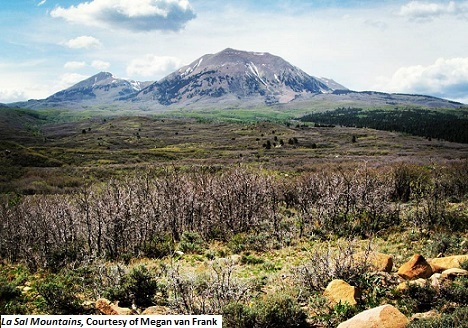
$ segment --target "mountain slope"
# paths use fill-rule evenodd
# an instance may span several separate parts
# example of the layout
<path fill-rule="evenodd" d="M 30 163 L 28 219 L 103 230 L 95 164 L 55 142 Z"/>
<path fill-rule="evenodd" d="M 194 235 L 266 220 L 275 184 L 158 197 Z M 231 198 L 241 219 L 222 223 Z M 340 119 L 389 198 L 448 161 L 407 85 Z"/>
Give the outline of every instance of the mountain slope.
<path fill-rule="evenodd" d="M 228 48 L 216 54 L 205 55 L 139 92 L 134 98 L 134 101 L 156 101 L 164 105 L 189 105 L 199 102 L 210 103 L 217 102 L 242 101 L 272 104 L 277 103 L 286 103 L 303 94 L 330 93 L 338 87 L 342 89 L 347 89 L 331 80 L 322 81 L 309 75 L 277 56 L 266 53 L 261 53 L 241 51 Z"/>
<path fill-rule="evenodd" d="M 97 105 L 110 104 L 122 100 L 146 87 L 151 82 L 140 82 L 118 78 L 107 72 L 101 72 L 74 85 L 67 89 L 58 92 L 42 100 L 30 100 L 25 107 L 31 108 L 58 107 L 73 107 L 73 105 L 84 104 Z"/>

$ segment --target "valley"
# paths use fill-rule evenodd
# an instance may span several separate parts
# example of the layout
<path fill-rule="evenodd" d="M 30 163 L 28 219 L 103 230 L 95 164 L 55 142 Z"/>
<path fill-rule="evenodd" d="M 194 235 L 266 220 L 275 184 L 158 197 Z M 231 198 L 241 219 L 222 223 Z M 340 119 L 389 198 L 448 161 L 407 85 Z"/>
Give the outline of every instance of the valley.
<path fill-rule="evenodd" d="M 193 167 L 216 167 L 220 169 L 235 166 L 255 167 L 290 174 L 313 171 L 326 166 L 350 166 L 364 162 L 373 167 L 383 166 L 401 162 L 411 162 L 427 165 L 431 163 L 465 159 L 468 153 L 468 145 L 413 136 L 407 134 L 362 128 L 340 127 L 318 127 L 311 123 L 296 120 L 276 121 L 242 121 L 245 111 L 230 110 L 231 119 L 238 115 L 237 122 L 217 119 L 217 113 L 196 118 L 179 118 L 146 116 L 132 116 L 99 117 L 63 123 L 47 123 L 47 118 L 38 119 L 32 116 L 25 120 L 31 112 L 17 112 L 18 117 L 9 119 L 18 123 L 2 129 L 3 135 L 0 150 L 4 155 L 1 160 L 4 174 L 0 185 L 3 192 L 35 193 L 64 192 L 91 182 L 147 169 L 169 166 L 180 167 L 189 170 Z"/>

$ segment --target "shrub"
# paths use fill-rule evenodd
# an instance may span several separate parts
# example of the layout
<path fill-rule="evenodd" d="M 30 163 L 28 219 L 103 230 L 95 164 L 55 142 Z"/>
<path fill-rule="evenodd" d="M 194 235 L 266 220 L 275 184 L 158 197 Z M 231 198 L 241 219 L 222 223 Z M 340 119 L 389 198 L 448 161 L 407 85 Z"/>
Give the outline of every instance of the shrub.
<path fill-rule="evenodd" d="M 251 234 L 239 233 L 233 236 L 228 243 L 228 247 L 230 248 L 233 253 L 240 253 L 249 250 L 262 252 L 272 247 L 272 239 L 268 234 L 261 232 L 263 233 L 253 233 Z"/>
<path fill-rule="evenodd" d="M 421 168 L 415 165 L 403 164 L 394 167 L 392 174 L 394 187 L 393 188 L 393 199 L 398 201 L 407 202 L 415 197 L 421 196 L 425 191 L 427 187 L 429 182 L 429 178 L 427 173 Z"/>
<path fill-rule="evenodd" d="M 204 243 L 202 237 L 198 234 L 199 233 L 186 231 L 182 234 L 179 246 L 182 251 L 187 253 L 191 253 L 200 254 L 202 253 Z"/>
<path fill-rule="evenodd" d="M 228 245 L 232 252 L 236 254 L 246 250 L 247 249 L 246 240 L 245 234 L 241 233 L 237 233 L 239 234 L 236 234 L 229 240 Z"/>
<path fill-rule="evenodd" d="M 354 241 L 345 241 L 347 242 L 338 244 L 336 248 L 333 248 L 329 245 L 325 247 L 318 247 L 311 252 L 309 260 L 303 265 L 296 269 L 297 278 L 303 286 L 306 291 L 312 292 L 320 291 L 324 289 L 331 280 L 336 279 L 342 279 L 354 285 L 357 280 L 369 270 L 368 256 L 370 252 L 370 247 L 363 253 L 358 253 Z"/>
<path fill-rule="evenodd" d="M 241 263 L 245 264 L 249 264 L 253 265 L 260 264 L 264 263 L 264 260 L 261 258 L 247 253 L 241 256 Z"/>
<path fill-rule="evenodd" d="M 440 293 L 439 297 L 440 299 L 439 303 L 446 303 L 440 305 L 447 305 L 444 307 L 450 306 L 454 307 L 455 306 L 468 306 L 468 277 L 460 277 L 451 282 L 447 281 L 441 285 L 439 292 Z"/>
<path fill-rule="evenodd" d="M 303 309 L 299 306 L 298 302 L 289 295 L 275 294 L 263 299 L 255 305 L 256 319 L 256 327 L 282 328 L 297 327 L 309 327 L 308 323 L 306 322 L 307 316 Z"/>
<path fill-rule="evenodd" d="M 230 303 L 223 308 L 223 323 L 225 327 L 240 328 L 248 328 L 255 327 L 255 314 L 254 310 L 250 307 L 244 304 L 240 303 Z"/>
<path fill-rule="evenodd" d="M 223 309 L 223 322 L 226 327 L 243 328 L 262 328 L 266 327 L 271 328 L 310 327 L 306 321 L 307 315 L 301 308 L 295 299 L 290 296 L 281 294 L 275 294 L 247 305 L 240 303 L 228 303 Z"/>
<path fill-rule="evenodd" d="M 67 244 L 57 246 L 56 248 L 45 254 L 46 262 L 46 267 L 53 272 L 56 273 L 66 266 L 73 263 L 80 263 L 82 260 L 81 248 L 82 249 L 84 244 L 77 242 L 73 243 Z"/>
<path fill-rule="evenodd" d="M 142 250 L 145 256 L 150 258 L 160 259 L 173 254 L 175 247 L 173 240 L 170 234 L 166 234 L 162 235 L 156 235 L 148 241 L 143 244 Z"/>
<path fill-rule="evenodd" d="M 317 294 L 310 298 L 309 303 L 310 308 L 315 314 L 311 319 L 317 326 L 322 327 L 326 327 L 335 328 L 341 323 L 354 316 L 359 310 L 354 306 L 352 306 L 347 303 L 339 303 L 333 306 L 330 306 L 329 301 L 320 294 Z"/>
<path fill-rule="evenodd" d="M 468 249 L 466 249 L 462 246 L 467 243 L 465 242 L 463 245 L 463 238 L 457 236 L 451 232 L 444 233 L 436 233 L 430 236 L 430 239 L 425 246 L 425 249 L 423 253 L 427 253 L 429 257 L 437 257 L 441 255 L 444 256 L 450 254 L 464 254 Z"/>
<path fill-rule="evenodd" d="M 131 270 L 128 274 L 124 275 L 118 284 L 114 287 L 109 288 L 106 293 L 106 297 L 113 301 L 119 301 L 119 304 L 125 307 L 129 307 L 133 304 L 140 307 L 147 307 L 155 304 L 154 297 L 159 289 L 158 281 L 156 280 L 154 275 L 144 266 L 140 266 Z"/>
<path fill-rule="evenodd" d="M 37 292 L 41 296 L 43 301 L 41 305 L 48 314 L 61 315 L 84 314 L 87 310 L 82 306 L 81 301 L 77 296 L 77 287 L 69 276 L 60 276 L 51 274 L 47 276 L 46 280 L 39 283 L 36 287 Z"/>
<path fill-rule="evenodd" d="M 0 313 L 5 314 L 23 314 L 23 309 L 21 304 L 23 300 L 22 294 L 20 290 L 15 285 L 8 282 L 0 276 Z"/>
<path fill-rule="evenodd" d="M 369 308 L 373 308 L 379 306 L 383 303 L 393 298 L 394 291 L 392 287 L 398 283 L 397 277 L 383 273 L 371 272 L 367 272 L 357 278 L 354 283 L 360 292 L 360 303 L 362 307 Z"/>
<path fill-rule="evenodd" d="M 420 286 L 416 284 L 408 284 L 407 289 L 402 293 L 401 297 L 402 298 L 398 300 L 399 306 L 403 312 L 409 314 L 411 313 L 424 312 L 428 311 L 436 305 L 437 299 L 437 292 L 435 288 L 431 286 L 428 281 L 424 286 Z"/>

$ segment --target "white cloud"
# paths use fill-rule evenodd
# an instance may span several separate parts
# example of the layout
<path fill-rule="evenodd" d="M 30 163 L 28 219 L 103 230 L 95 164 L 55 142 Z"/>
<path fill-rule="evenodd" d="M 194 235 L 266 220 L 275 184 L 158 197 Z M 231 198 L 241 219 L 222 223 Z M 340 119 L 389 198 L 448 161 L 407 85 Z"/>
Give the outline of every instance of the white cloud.
<path fill-rule="evenodd" d="M 81 69 L 87 67 L 91 67 L 100 70 L 108 70 L 111 65 L 110 63 L 105 61 L 99 60 L 94 60 L 89 64 L 83 61 L 70 61 L 64 64 L 64 68 L 70 70 L 76 70 Z"/>
<path fill-rule="evenodd" d="M 195 18 L 195 14 L 190 5 L 188 0 L 93 0 L 89 2 L 82 2 L 76 6 L 72 6 L 68 8 L 58 7 L 51 12 L 51 16 L 57 18 L 62 18 L 69 22 L 93 26 L 119 28 L 124 28 L 137 31 L 160 30 L 169 30 L 176 31 L 182 29 L 187 22 Z"/>
<path fill-rule="evenodd" d="M 45 4 L 47 1 L 48 0 L 44 0 L 40 1 L 37 5 L 37 6 L 41 6 Z"/>
<path fill-rule="evenodd" d="M 19 101 L 21 101 L 27 98 L 27 97 L 24 92 L 25 91 L 9 88 L 1 88 L 0 91 L 0 103 L 9 103 Z"/>
<path fill-rule="evenodd" d="M 454 1 L 450 1 L 447 3 L 427 2 L 421 1 L 412 1 L 405 5 L 400 8 L 400 15 L 416 21 L 430 21 L 437 17 L 448 15 L 463 16 L 468 13 L 468 1 L 463 1 L 458 3 Z"/>
<path fill-rule="evenodd" d="M 70 48 L 75 49 L 85 48 L 86 49 L 93 48 L 97 48 L 101 46 L 101 42 L 97 39 L 91 36 L 82 36 L 75 38 L 68 41 L 64 44 Z"/>
<path fill-rule="evenodd" d="M 110 65 L 111 66 L 109 62 L 107 62 L 99 60 L 94 60 L 91 64 L 92 67 L 102 71 L 109 69 Z"/>
<path fill-rule="evenodd" d="M 414 66 L 403 67 L 397 70 L 390 79 L 382 79 L 381 86 L 386 91 L 424 94 L 428 94 L 460 101 L 468 101 L 468 57 L 463 58 L 457 58 L 447 59 L 441 58 L 437 60 L 432 64 L 427 66 L 418 65 Z"/>
<path fill-rule="evenodd" d="M 74 70 L 84 68 L 86 65 L 86 63 L 81 61 L 71 61 L 66 63 L 65 62 L 64 67 L 65 69 Z"/>
<path fill-rule="evenodd" d="M 84 75 L 76 73 L 66 73 L 62 75 L 61 75 L 57 84 L 54 89 L 60 90 L 65 89 L 89 77 L 89 76 Z"/>
<path fill-rule="evenodd" d="M 158 76 L 164 74 L 170 73 L 181 66 L 181 62 L 178 58 L 174 57 L 166 56 L 159 56 L 148 54 L 146 56 L 132 60 L 127 67 L 127 74 L 131 76 L 152 77 Z"/>

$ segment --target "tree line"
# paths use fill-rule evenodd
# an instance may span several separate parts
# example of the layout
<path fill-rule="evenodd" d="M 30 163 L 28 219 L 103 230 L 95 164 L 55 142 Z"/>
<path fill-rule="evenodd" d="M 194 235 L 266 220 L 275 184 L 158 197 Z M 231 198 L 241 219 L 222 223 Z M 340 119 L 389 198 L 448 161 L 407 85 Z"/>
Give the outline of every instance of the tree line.
<path fill-rule="evenodd" d="M 339 108 L 334 110 L 321 113 L 315 113 L 304 116 L 300 119 L 305 122 L 314 122 L 320 125 L 337 125 L 362 128 L 365 127 L 379 130 L 392 131 L 396 131 L 429 138 L 441 139 L 454 142 L 468 143 L 468 118 L 466 116 L 461 117 L 451 113 L 445 113 L 438 111 L 414 108 L 396 108 L 393 110 L 365 110 L 361 108 Z"/>

